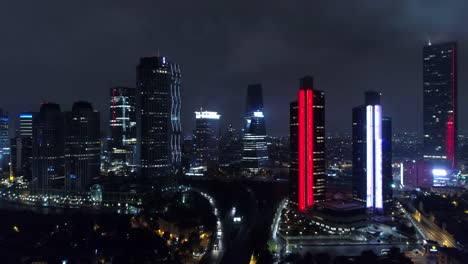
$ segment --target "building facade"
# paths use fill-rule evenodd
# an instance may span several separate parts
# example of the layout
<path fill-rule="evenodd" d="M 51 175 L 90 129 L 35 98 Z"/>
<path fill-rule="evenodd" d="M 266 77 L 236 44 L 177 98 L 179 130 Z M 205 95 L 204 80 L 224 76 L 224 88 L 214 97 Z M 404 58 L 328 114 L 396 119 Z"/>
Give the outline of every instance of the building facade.
<path fill-rule="evenodd" d="M 325 95 L 323 91 L 314 90 L 313 77 L 307 76 L 300 80 L 300 88 L 298 94 L 298 101 L 290 103 L 290 145 L 291 149 L 290 166 L 290 202 L 293 206 L 297 206 L 299 211 L 305 211 L 314 206 L 315 202 L 321 202 L 325 200 L 326 171 L 325 150 Z"/>
<path fill-rule="evenodd" d="M 45 103 L 41 105 L 39 114 L 33 116 L 33 136 L 32 175 L 34 187 L 43 192 L 47 192 L 50 189 L 61 188 L 63 187 L 64 159 L 64 115 L 58 104 L 52 103 Z"/>
<path fill-rule="evenodd" d="M 136 114 L 136 93 L 134 88 L 124 87 L 112 87 L 110 90 L 110 137 L 108 143 L 110 166 L 111 170 L 118 172 L 117 174 L 121 174 L 125 175 L 129 171 L 134 171 L 136 164 L 136 151 L 137 137 Z"/>
<path fill-rule="evenodd" d="M 194 158 L 191 167 L 194 168 L 202 168 L 203 171 L 210 173 L 214 173 L 219 167 L 219 131 L 220 115 L 216 112 L 204 111 L 200 110 L 199 112 L 195 112 L 195 129 L 193 135 L 193 146 Z"/>
<path fill-rule="evenodd" d="M 451 169 L 455 168 L 457 159 L 457 106 L 457 44 L 454 42 L 428 45 L 423 48 L 423 115 L 424 147 L 423 151 L 424 159 L 436 166 L 441 166 L 445 169 Z"/>
<path fill-rule="evenodd" d="M 4 109 L 0 109 L 0 176 L 9 173 L 10 151 L 10 147 L 9 126 L 9 117 L 8 112 L 3 110 Z"/>
<path fill-rule="evenodd" d="M 391 142 L 392 140 L 391 119 L 387 117 L 382 117 L 382 108 L 380 102 L 380 93 L 372 91 L 365 92 L 365 103 L 364 105 L 353 108 L 353 121 L 353 173 L 352 178 L 353 194 L 353 198 L 358 201 L 365 203 L 366 207 L 371 213 L 378 212 L 383 212 L 385 203 L 390 203 L 392 199 L 392 183 L 393 181 L 391 163 L 392 163 Z"/>
<path fill-rule="evenodd" d="M 65 190 L 68 192 L 83 192 L 87 191 L 93 178 L 98 178 L 100 175 L 100 117 L 99 112 L 95 111 L 89 102 L 80 101 L 74 103 L 71 111 L 65 113 L 65 147 L 64 151 L 65 171 L 64 175 L 65 181 Z"/>
<path fill-rule="evenodd" d="M 180 118 L 181 102 L 180 90 L 181 84 L 181 75 L 180 66 L 173 62 L 168 61 L 165 57 L 147 57 L 141 58 L 137 70 L 137 142 L 138 164 L 139 174 L 143 177 L 155 177 L 168 176 L 172 173 L 178 171 L 181 161 L 181 122 Z"/>
<path fill-rule="evenodd" d="M 239 164 L 242 158 L 242 140 L 240 134 L 230 123 L 227 127 L 220 139 L 220 155 L 219 159 L 220 167 L 225 168 L 229 168 L 235 164 Z"/>
<path fill-rule="evenodd" d="M 243 144 L 242 161 L 244 169 L 256 174 L 261 168 L 263 168 L 268 165 L 268 153 L 267 136 L 265 122 L 262 87 L 261 84 L 248 85 L 247 93 L 245 123 L 243 138 Z"/>

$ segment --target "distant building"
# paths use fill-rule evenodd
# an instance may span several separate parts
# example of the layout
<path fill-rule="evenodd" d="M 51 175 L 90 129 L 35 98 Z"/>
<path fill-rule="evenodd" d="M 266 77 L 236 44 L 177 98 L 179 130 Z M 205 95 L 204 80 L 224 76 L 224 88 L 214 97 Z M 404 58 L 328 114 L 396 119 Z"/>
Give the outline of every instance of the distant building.
<path fill-rule="evenodd" d="M 392 201 L 392 185 L 393 181 L 391 163 L 391 119 L 382 116 L 382 108 L 380 102 L 380 93 L 372 91 L 365 92 L 365 105 L 360 106 L 353 108 L 352 118 L 353 134 L 353 173 L 352 178 L 353 192 L 353 196 L 355 200 L 366 204 L 366 207 L 372 212 L 382 212 L 384 208 L 384 203 Z"/>
<path fill-rule="evenodd" d="M 204 111 L 200 110 L 199 112 L 195 112 L 195 127 L 193 137 L 193 146 L 194 158 L 191 168 L 202 168 L 203 171 L 212 173 L 218 169 L 219 165 L 219 129 L 220 115 L 216 112 Z"/>
<path fill-rule="evenodd" d="M 65 190 L 75 192 L 83 192 L 87 191 L 92 179 L 100 177 L 100 117 L 99 112 L 95 111 L 89 102 L 80 101 L 74 103 L 71 111 L 65 113 L 65 148 L 64 152 L 65 160 Z"/>
<path fill-rule="evenodd" d="M 137 138 L 138 166 L 139 172 L 142 177 L 155 177 L 168 176 L 179 169 L 181 161 L 181 122 L 180 118 L 181 100 L 180 90 L 181 82 L 181 75 L 180 66 L 173 62 L 168 61 L 165 57 L 145 57 L 140 59 L 140 62 L 137 68 Z"/>
<path fill-rule="evenodd" d="M 239 133 L 232 125 L 228 125 L 225 131 L 221 136 L 220 143 L 220 157 L 219 159 L 220 167 L 227 168 L 231 166 L 236 163 L 240 162 L 242 158 L 242 139 Z"/>
<path fill-rule="evenodd" d="M 451 169 L 455 168 L 457 160 L 457 126 L 457 44 L 453 42 L 437 44 L 430 44 L 423 48 L 423 115 L 424 147 L 423 151 L 424 159 L 430 162 L 436 167 L 443 166 L 444 169 Z"/>
<path fill-rule="evenodd" d="M 268 165 L 268 152 L 266 128 L 265 123 L 263 99 L 262 87 L 261 84 L 248 85 L 247 93 L 247 97 L 245 121 L 245 125 L 243 137 L 243 145 L 242 162 L 244 168 L 253 173 L 257 173 L 262 168 Z"/>
<path fill-rule="evenodd" d="M 136 146 L 137 142 L 136 109 L 135 89 L 127 87 L 112 87 L 110 90 L 110 139 L 108 143 L 110 158 L 110 167 L 111 169 L 125 174 L 125 170 L 133 170 L 136 165 Z"/>
<path fill-rule="evenodd" d="M 326 171 L 325 154 L 325 95 L 323 91 L 315 90 L 312 77 L 306 76 L 300 80 L 300 88 L 298 94 L 298 101 L 290 103 L 290 145 L 291 149 L 290 174 L 290 195 L 289 199 L 291 204 L 297 207 L 301 211 L 306 211 L 316 203 L 325 200 Z"/>
<path fill-rule="evenodd" d="M 64 154 L 64 116 L 58 104 L 52 103 L 43 103 L 40 108 L 40 112 L 33 117 L 33 136 L 32 175 L 34 186 L 40 190 L 38 191 L 46 192 L 52 188 L 59 188 L 63 187 L 64 163 L 63 164 Z"/>
<path fill-rule="evenodd" d="M 19 125 L 16 137 L 10 140 L 12 144 L 11 163 L 13 172 L 16 177 L 21 176 L 26 180 L 31 181 L 32 179 L 32 150 L 33 121 L 33 117 L 34 113 L 30 112 L 24 112 L 19 115 Z M 13 145 L 15 149 L 13 151 Z"/>
<path fill-rule="evenodd" d="M 0 110 L 0 176 L 6 173 L 7 175 L 9 172 L 10 152 L 10 148 L 9 125 L 9 117 L 8 112 L 1 109 Z"/>
<path fill-rule="evenodd" d="M 402 175 L 403 181 L 403 186 L 410 189 L 419 188 L 428 188 L 432 187 L 433 180 L 432 179 L 431 165 L 427 161 L 419 160 L 417 161 L 413 161 L 403 162 L 403 177 Z"/>

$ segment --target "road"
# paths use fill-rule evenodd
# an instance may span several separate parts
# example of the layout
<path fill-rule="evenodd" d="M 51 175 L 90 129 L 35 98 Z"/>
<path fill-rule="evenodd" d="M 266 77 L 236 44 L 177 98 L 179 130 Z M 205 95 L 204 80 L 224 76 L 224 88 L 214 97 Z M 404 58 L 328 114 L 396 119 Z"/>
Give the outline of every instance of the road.
<path fill-rule="evenodd" d="M 441 245 L 449 247 L 457 247 L 456 241 L 452 235 L 445 231 L 441 228 L 431 221 L 417 210 L 413 214 L 409 214 L 405 208 L 401 206 L 401 208 L 405 214 L 411 221 L 418 231 L 422 234 L 424 238 L 429 240 L 438 241 Z"/>
<path fill-rule="evenodd" d="M 417 210 L 411 215 L 419 225 L 426 235 L 430 240 L 437 241 L 443 245 L 449 247 L 457 247 L 456 242 L 452 235 L 451 235 L 447 232 L 443 230 L 438 226 L 434 223 L 428 219 Z"/>

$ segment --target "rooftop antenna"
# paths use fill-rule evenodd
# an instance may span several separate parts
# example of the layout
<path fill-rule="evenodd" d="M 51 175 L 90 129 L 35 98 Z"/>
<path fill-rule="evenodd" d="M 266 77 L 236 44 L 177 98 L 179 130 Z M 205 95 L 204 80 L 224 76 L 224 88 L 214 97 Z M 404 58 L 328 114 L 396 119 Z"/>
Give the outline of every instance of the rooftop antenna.
<path fill-rule="evenodd" d="M 158 47 L 157 50 L 157 57 L 160 57 L 160 52 Z"/>

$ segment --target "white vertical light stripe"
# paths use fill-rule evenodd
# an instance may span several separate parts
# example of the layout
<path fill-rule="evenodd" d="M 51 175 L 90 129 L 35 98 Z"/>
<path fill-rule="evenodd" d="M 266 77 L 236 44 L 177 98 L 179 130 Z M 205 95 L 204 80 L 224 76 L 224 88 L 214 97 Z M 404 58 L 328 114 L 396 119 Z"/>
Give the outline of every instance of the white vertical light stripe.
<path fill-rule="evenodd" d="M 374 206 L 374 199 L 373 192 L 374 188 L 373 186 L 374 178 L 373 180 L 374 171 L 373 160 L 374 162 L 373 145 L 373 137 L 374 133 L 373 118 L 373 106 L 366 106 L 366 175 L 367 180 L 366 207 L 369 208 Z"/>

